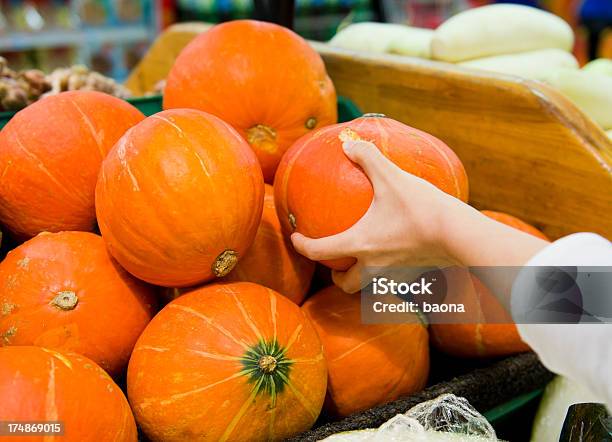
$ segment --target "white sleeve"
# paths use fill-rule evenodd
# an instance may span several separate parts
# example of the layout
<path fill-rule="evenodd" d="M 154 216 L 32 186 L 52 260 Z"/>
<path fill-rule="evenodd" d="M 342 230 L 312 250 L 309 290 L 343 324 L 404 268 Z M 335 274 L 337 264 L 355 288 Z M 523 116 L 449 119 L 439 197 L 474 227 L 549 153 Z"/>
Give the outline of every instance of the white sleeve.
<path fill-rule="evenodd" d="M 543 364 L 550 370 L 583 385 L 612 410 L 612 323 L 608 322 L 604 324 L 583 323 L 575 324 L 517 324 L 521 337 L 538 355 Z M 599 235 L 588 233 L 578 233 L 563 238 L 549 245 L 530 260 L 525 267 L 559 266 L 612 266 L 612 243 Z M 599 289 L 596 293 L 586 293 L 582 288 L 582 295 L 585 299 L 590 296 L 606 296 L 612 303 L 612 287 L 607 286 L 603 295 Z M 516 290 L 524 271 L 521 271 L 513 287 L 512 298 L 530 295 L 523 290 Z"/>

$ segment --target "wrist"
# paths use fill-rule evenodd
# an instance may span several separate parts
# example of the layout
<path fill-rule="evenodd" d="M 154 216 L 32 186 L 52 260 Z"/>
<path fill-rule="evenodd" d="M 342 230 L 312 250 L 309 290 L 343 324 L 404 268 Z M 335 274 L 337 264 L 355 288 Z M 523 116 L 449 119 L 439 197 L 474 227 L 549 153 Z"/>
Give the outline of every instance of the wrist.
<path fill-rule="evenodd" d="M 465 266 L 523 266 L 536 254 L 548 245 L 546 241 L 498 222 L 488 217 L 477 210 L 467 205 L 462 205 L 463 207 L 457 208 L 452 217 L 446 217 L 444 232 L 448 255 L 455 263 Z"/>
<path fill-rule="evenodd" d="M 472 207 L 457 200 L 450 202 L 441 217 L 440 239 L 438 240 L 445 255 L 450 264 L 455 265 L 469 266 L 471 261 L 470 254 L 477 245 L 476 238 L 476 234 L 484 230 L 486 221 L 481 213 Z M 484 247 L 483 243 L 477 247 Z"/>

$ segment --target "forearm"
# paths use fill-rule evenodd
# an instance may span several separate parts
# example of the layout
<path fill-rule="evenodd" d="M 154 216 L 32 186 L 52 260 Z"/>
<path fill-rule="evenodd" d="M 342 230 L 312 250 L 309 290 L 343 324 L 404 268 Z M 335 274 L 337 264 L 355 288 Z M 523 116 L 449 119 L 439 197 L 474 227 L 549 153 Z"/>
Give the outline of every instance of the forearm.
<path fill-rule="evenodd" d="M 469 267 L 484 266 L 522 266 L 532 257 L 549 244 L 548 242 L 498 222 L 487 217 L 472 207 L 463 204 L 453 207 L 453 217 L 445 217 L 442 234 L 446 237 L 445 242 L 448 248 L 447 252 L 456 264 Z"/>

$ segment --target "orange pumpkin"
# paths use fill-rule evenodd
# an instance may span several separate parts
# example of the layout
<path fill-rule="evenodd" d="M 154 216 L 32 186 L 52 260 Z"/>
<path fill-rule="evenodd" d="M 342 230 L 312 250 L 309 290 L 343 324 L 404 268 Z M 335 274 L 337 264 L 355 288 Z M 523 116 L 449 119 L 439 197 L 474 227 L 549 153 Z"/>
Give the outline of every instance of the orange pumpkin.
<path fill-rule="evenodd" d="M 101 233 L 111 253 L 124 268 L 137 277 L 151 283 L 168 287 L 179 287 L 193 285 L 228 274 L 253 242 L 261 218 L 264 188 L 261 170 L 253 153 L 245 141 L 227 124 L 216 117 L 196 110 L 179 109 L 159 113 L 148 118 L 128 131 L 120 140 L 104 161 L 96 189 L 96 210 Z"/>
<path fill-rule="evenodd" d="M 16 114 L 0 132 L 0 222 L 20 239 L 27 239 L 43 231 L 81 230 L 90 231 L 95 227 L 94 191 L 101 162 L 112 147 L 128 128 L 145 118 L 136 108 L 122 100 L 103 93 L 88 91 L 74 91 L 51 96 L 36 102 Z"/>
<path fill-rule="evenodd" d="M 455 324 L 434 323 L 430 324 L 430 334 L 433 345 L 440 350 L 451 355 L 470 358 L 504 356 L 529 351 L 530 347 L 522 341 L 509 313 L 504 309 L 493 294 L 476 276 L 469 274 L 471 280 L 465 280 L 468 273 L 464 270 L 455 269 L 455 275 L 451 278 L 460 278 L 448 285 L 452 291 L 447 296 L 447 302 L 480 302 L 480 306 L 473 306 L 480 310 L 487 322 L 472 324 L 455 323 Z M 513 216 L 503 213 L 483 210 L 482 213 L 495 220 L 542 239 L 549 240 L 546 236 L 536 228 Z M 463 287 L 463 283 L 469 283 L 469 288 Z M 446 269 L 445 274 L 448 278 L 450 270 Z M 474 290 L 473 295 L 465 292 Z M 505 319 L 509 323 L 503 323 Z"/>
<path fill-rule="evenodd" d="M 106 373 L 91 360 L 76 354 L 65 354 L 44 348 L 23 346 L 0 348 L 0 396 L 2 400 L 0 408 L 0 421 L 9 422 L 23 422 L 32 421 L 51 424 L 60 422 L 63 426 L 63 436 L 25 436 L 13 439 L 28 442 L 52 441 L 81 442 L 137 442 L 137 431 L 135 422 L 127 400 L 120 389 Z"/>
<path fill-rule="evenodd" d="M 274 199 L 272 186 L 265 184 L 264 206 L 261 222 L 254 241 L 245 255 L 236 266 L 223 280 L 229 282 L 253 282 L 272 289 L 300 305 L 306 297 L 315 269 L 315 264 L 295 251 L 289 239 L 282 234 L 274 204 Z M 179 296 L 190 291 L 195 288 L 179 289 L 175 288 L 164 291 L 164 297 L 169 300 L 175 299 Z"/>
<path fill-rule="evenodd" d="M 504 356 L 529 351 L 529 346 L 522 341 L 510 315 L 489 290 L 478 278 L 464 268 L 445 268 L 444 273 L 448 288 L 444 302 L 448 304 L 464 304 L 466 313 L 471 314 L 470 319 L 482 319 L 477 323 L 463 323 L 468 317 L 439 314 L 436 319 L 432 319 L 429 327 L 432 345 L 443 352 L 454 356 L 469 358 Z M 464 312 L 457 315 L 465 315 Z"/>
<path fill-rule="evenodd" d="M 139 425 L 152 440 L 176 441 L 195 440 L 281 440 L 306 430 L 315 422 L 324 400 L 327 374 L 321 343 L 313 327 L 298 306 L 272 290 L 256 284 L 244 282 L 208 285 L 180 297 L 169 304 L 153 319 L 138 341 L 131 358 L 128 371 L 128 396 Z"/>
<path fill-rule="evenodd" d="M 328 391 L 325 404 L 326 411 L 333 416 L 346 416 L 421 390 L 425 386 L 429 371 L 429 351 L 427 330 L 414 315 L 415 323 L 387 324 L 362 324 L 360 294 L 348 294 L 333 285 L 319 292 L 307 300 L 302 307 L 307 316 L 311 319 L 323 343 L 324 352 L 328 365 Z"/>
<path fill-rule="evenodd" d="M 289 239 L 282 234 L 274 204 L 274 199 L 272 186 L 265 184 L 264 206 L 261 222 L 254 241 L 245 255 L 231 272 L 222 279 L 228 282 L 253 282 L 271 288 L 300 306 L 307 294 L 315 269 L 315 264 L 295 251 Z M 195 289 L 197 287 L 165 289 L 162 293 L 163 298 L 170 301 Z"/>
<path fill-rule="evenodd" d="M 0 265 L 0 346 L 15 345 L 34 345 L 52 348 L 62 351 L 80 353 L 93 360 L 113 375 L 119 375 L 127 365 L 133 347 L 140 334 L 154 314 L 154 302 L 153 289 L 136 280 L 111 259 L 100 236 L 85 232 L 62 232 L 58 233 L 42 233 L 11 251 Z"/>
<path fill-rule="evenodd" d="M 309 237 L 318 238 L 339 233 L 349 228 L 364 215 L 371 203 L 373 196 L 372 185 L 360 167 L 348 159 L 342 149 L 342 141 L 348 139 L 362 139 L 371 141 L 392 161 L 403 169 L 429 181 L 444 191 L 464 201 L 468 199 L 468 185 L 466 173 L 458 157 L 443 142 L 428 134 L 377 114 L 369 114 L 350 122 L 327 127 L 303 137 L 293 145 L 281 161 L 275 180 L 275 201 L 278 215 L 284 230 L 288 232 L 297 231 Z M 322 262 L 335 270 L 347 270 L 354 262 L 354 257 Z"/>
<path fill-rule="evenodd" d="M 257 283 L 270 288 L 287 297 L 298 305 L 302 303 L 307 293 L 314 271 L 315 263 L 307 259 L 295 251 L 289 239 L 283 235 L 274 205 L 273 188 L 266 184 L 262 220 L 253 244 L 243 258 L 229 275 L 225 277 L 225 281 L 247 281 Z"/>
<path fill-rule="evenodd" d="M 297 138 L 317 128 L 336 123 L 337 115 L 335 90 L 320 56 L 304 39 L 288 29 L 275 24 L 248 20 L 237 20 L 217 25 L 194 39 L 178 56 L 168 76 L 164 94 L 164 108 L 194 108 L 214 114 L 233 126 L 249 143 L 257 155 L 266 181 L 271 183 L 277 166 L 283 154 Z"/>

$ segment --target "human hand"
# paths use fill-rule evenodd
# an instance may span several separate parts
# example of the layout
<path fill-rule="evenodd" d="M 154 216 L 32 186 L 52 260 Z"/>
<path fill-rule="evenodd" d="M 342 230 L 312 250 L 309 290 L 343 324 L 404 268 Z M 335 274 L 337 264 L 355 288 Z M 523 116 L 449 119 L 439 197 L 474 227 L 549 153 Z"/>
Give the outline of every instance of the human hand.
<path fill-rule="evenodd" d="M 374 191 L 374 198 L 368 210 L 360 220 L 347 230 L 335 235 L 318 239 L 310 239 L 297 232 L 292 235 L 292 241 L 297 251 L 314 260 L 335 259 L 350 256 L 358 260 L 347 272 L 333 271 L 334 283 L 349 293 L 360 289 L 361 272 L 367 267 L 448 265 L 454 262 L 440 239 L 444 214 L 462 204 L 459 200 L 445 193 L 427 181 L 405 172 L 385 157 L 374 144 L 366 141 L 348 141 L 343 143 L 343 148 L 348 158 L 362 167 L 372 184 Z"/>
<path fill-rule="evenodd" d="M 355 292 L 361 288 L 362 272 L 369 268 L 394 267 L 443 267 L 451 265 L 520 265 L 547 243 L 490 219 L 468 205 L 442 191 L 429 182 L 402 170 L 384 156 L 374 144 L 366 141 L 348 141 L 342 144 L 347 157 L 362 167 L 374 189 L 373 201 L 365 215 L 350 228 L 336 235 L 312 240 L 296 232 L 291 237 L 296 251 L 316 261 L 349 257 L 356 257 L 356 263 L 345 272 L 333 271 L 332 276 L 335 284 L 347 292 Z"/>

